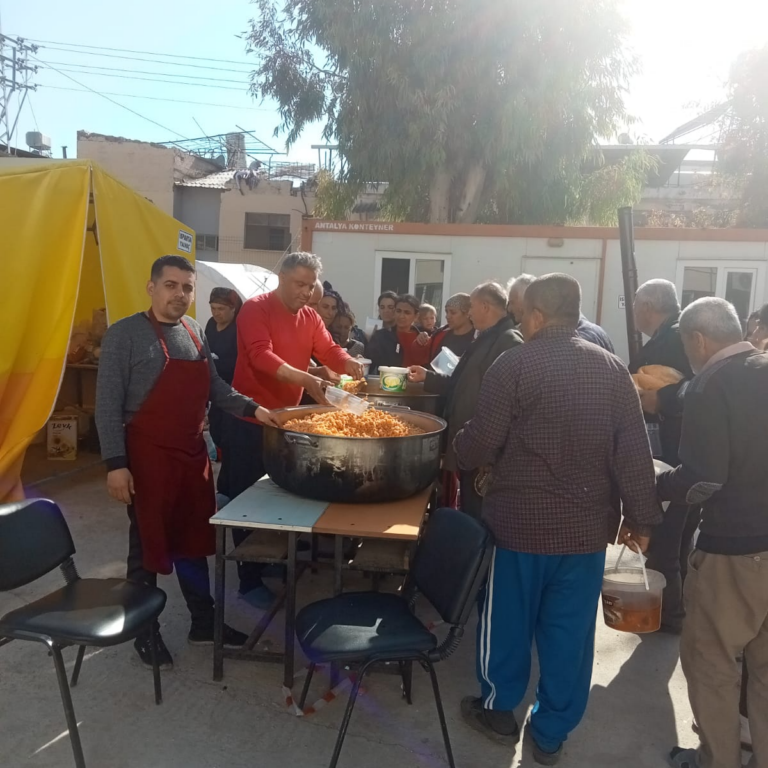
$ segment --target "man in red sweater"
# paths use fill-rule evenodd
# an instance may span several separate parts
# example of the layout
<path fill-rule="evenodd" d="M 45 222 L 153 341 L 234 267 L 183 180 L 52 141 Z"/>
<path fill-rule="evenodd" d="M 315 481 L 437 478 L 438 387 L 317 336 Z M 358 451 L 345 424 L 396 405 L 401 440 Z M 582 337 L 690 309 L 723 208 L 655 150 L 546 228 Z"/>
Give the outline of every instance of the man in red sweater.
<path fill-rule="evenodd" d="M 363 367 L 333 341 L 318 313 L 307 306 L 319 281 L 321 262 L 314 254 L 298 252 L 287 256 L 281 266 L 277 290 L 246 301 L 237 317 L 238 354 L 233 383 L 238 392 L 254 398 L 265 408 L 276 409 L 298 405 L 305 390 L 317 403 L 326 403 L 324 394 L 325 382 L 308 372 L 311 357 L 337 373 L 345 373 L 357 379 L 363 376 Z M 264 476 L 262 428 L 255 420 L 230 419 L 222 445 L 222 464 L 217 487 L 218 493 L 233 499 Z M 259 565 L 239 562 L 240 594 L 256 607 L 265 609 L 274 597 L 261 580 Z M 239 546 L 249 532 L 233 530 L 234 543 Z"/>

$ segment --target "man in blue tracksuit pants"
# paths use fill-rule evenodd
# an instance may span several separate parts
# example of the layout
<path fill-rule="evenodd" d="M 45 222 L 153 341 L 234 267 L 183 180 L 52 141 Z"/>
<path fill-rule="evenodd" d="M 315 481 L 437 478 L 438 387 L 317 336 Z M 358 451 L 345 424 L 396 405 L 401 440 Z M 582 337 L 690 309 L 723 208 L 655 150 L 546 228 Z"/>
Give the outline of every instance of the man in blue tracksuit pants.
<path fill-rule="evenodd" d="M 485 375 L 475 416 L 454 441 L 460 466 L 466 470 L 491 467 L 491 481 L 483 502 L 483 514 L 497 541 L 487 585 L 480 597 L 477 651 L 477 666 L 482 695 L 462 700 L 462 715 L 468 724 L 499 742 L 514 745 L 521 735 L 513 710 L 521 704 L 530 679 L 532 643 L 536 641 L 540 670 L 537 698 L 527 731 L 536 762 L 549 766 L 557 763 L 569 733 L 580 723 L 586 709 L 591 681 L 597 608 L 604 570 L 606 542 L 616 537 L 618 501 L 622 502 L 625 521 L 621 539 L 646 548 L 652 527 L 663 519 L 656 495 L 653 463 L 638 395 L 625 365 L 616 356 L 575 335 L 580 316 L 580 286 L 572 277 L 556 274 L 536 279 L 525 291 L 522 327 L 526 343 L 502 355 Z"/>

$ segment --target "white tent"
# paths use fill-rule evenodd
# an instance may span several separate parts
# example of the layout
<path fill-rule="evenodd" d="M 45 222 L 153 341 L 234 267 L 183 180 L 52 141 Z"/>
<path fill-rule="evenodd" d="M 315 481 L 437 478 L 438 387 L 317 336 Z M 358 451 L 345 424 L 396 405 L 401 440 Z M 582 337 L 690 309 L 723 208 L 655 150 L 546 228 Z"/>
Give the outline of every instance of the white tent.
<path fill-rule="evenodd" d="M 278 286 L 278 276 L 266 269 L 255 265 L 198 261 L 196 262 L 197 282 L 196 319 L 204 328 L 211 316 L 208 301 L 212 289 L 216 287 L 226 287 L 237 291 L 243 300 L 251 298 L 273 290 Z"/>

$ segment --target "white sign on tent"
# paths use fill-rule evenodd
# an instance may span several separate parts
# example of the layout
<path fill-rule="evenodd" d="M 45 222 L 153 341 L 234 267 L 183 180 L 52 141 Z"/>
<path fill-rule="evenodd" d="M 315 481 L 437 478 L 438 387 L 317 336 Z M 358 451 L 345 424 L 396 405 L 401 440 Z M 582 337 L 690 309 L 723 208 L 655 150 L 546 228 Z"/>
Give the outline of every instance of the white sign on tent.
<path fill-rule="evenodd" d="M 269 292 L 275 289 L 278 283 L 278 276 L 263 267 L 247 264 L 235 264 L 214 262 L 196 261 L 197 284 L 195 308 L 197 320 L 204 328 L 211 316 L 208 301 L 212 289 L 218 287 L 225 287 L 237 291 L 243 300 Z"/>

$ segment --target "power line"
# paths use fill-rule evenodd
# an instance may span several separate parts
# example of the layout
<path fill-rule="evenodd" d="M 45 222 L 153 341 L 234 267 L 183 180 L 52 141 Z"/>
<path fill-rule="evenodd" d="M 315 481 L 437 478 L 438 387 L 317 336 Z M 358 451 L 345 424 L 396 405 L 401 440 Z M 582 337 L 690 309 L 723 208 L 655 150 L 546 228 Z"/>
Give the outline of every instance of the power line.
<path fill-rule="evenodd" d="M 230 72 L 245 74 L 243 70 L 227 68 L 213 67 L 209 65 L 204 65 L 166 61 L 129 56 L 123 56 L 114 54 L 93 52 L 94 51 L 82 51 L 52 46 L 41 46 L 41 48 L 47 51 L 55 51 L 79 55 L 86 55 L 119 59 L 124 60 L 158 64 L 166 66 L 175 66 L 179 67 Z M 241 64 L 252 70 L 254 64 Z M 157 56 L 164 54 L 149 54 Z M 109 49 L 112 50 L 120 50 L 118 49 Z"/>
<path fill-rule="evenodd" d="M 47 67 L 57 72 L 69 80 L 95 94 L 100 96 L 115 105 L 130 112 L 136 116 L 149 122 L 185 140 L 188 138 L 151 119 L 127 106 L 116 101 L 110 97 L 80 82 L 69 75 L 62 72 L 54 67 L 49 66 Z M 40 64 L 44 63 L 32 55 L 31 58 Z"/>
<path fill-rule="evenodd" d="M 32 38 L 23 38 L 42 45 L 66 46 L 70 48 L 81 48 L 104 51 L 117 51 L 123 53 L 129 53 L 141 55 L 161 56 L 165 57 L 191 60 L 198 61 L 205 61 L 219 63 L 238 64 L 242 66 L 252 66 L 253 63 L 230 60 L 173 54 L 159 52 L 124 49 L 110 47 L 58 42 L 54 41 L 33 40 Z"/>
<path fill-rule="evenodd" d="M 172 99 L 134 94 L 105 92 L 101 91 L 96 95 L 108 95 L 126 98 L 134 98 L 198 106 L 237 109 L 241 109 L 250 111 L 271 112 L 275 111 L 267 108 L 247 107 L 242 107 L 235 105 L 217 104 L 183 100 Z M 38 87 L 57 90 L 81 93 L 94 93 L 90 90 L 78 89 L 52 85 L 38 84 Z"/>
<path fill-rule="evenodd" d="M 177 74 L 153 71 L 137 70 L 121 68 L 107 67 L 69 62 L 47 61 L 43 63 L 69 67 L 77 67 L 78 69 L 93 70 L 100 70 L 133 74 L 141 74 L 166 77 L 183 78 L 193 80 L 205 80 L 218 83 L 233 83 L 244 84 L 243 80 L 224 79 L 183 74 Z"/>
<path fill-rule="evenodd" d="M 30 95 L 28 98 L 28 102 L 30 109 L 32 113 L 34 124 L 36 129 L 39 133 L 39 127 L 35 112 L 32 103 L 32 99 Z"/>
<path fill-rule="evenodd" d="M 207 83 L 194 83 L 143 77 L 133 77 L 129 75 L 125 75 L 97 72 L 81 72 L 78 70 L 60 69 L 38 60 L 43 69 L 50 69 L 56 72 L 61 73 L 69 72 L 77 75 L 85 74 L 92 76 L 97 76 L 148 82 L 169 84 L 177 86 L 202 87 L 223 90 L 237 91 L 241 93 L 245 92 L 247 88 L 246 84 L 239 88 L 231 86 L 218 85 Z"/>

